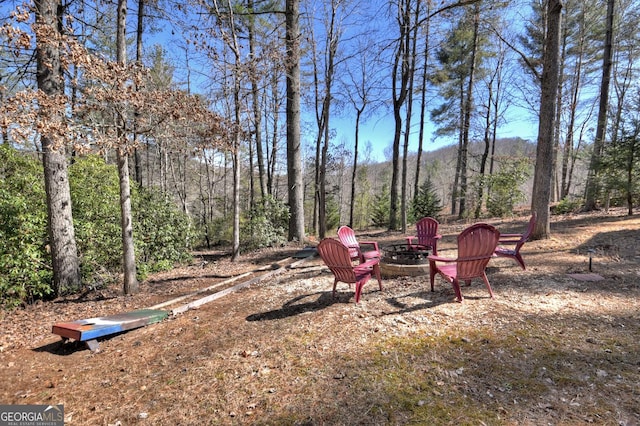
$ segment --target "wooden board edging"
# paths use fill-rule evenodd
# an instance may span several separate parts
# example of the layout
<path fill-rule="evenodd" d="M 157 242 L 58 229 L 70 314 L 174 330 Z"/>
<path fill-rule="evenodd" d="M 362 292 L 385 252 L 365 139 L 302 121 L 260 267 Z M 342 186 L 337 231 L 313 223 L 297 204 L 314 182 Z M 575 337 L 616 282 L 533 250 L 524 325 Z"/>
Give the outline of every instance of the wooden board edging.
<path fill-rule="evenodd" d="M 211 290 L 218 287 L 229 283 L 245 277 L 251 274 L 251 272 L 247 272 L 237 276 L 227 279 L 223 281 L 207 287 L 185 295 L 166 301 L 148 308 L 146 309 L 159 309 L 197 295 Z"/>
<path fill-rule="evenodd" d="M 316 256 L 312 255 L 301 259 L 287 266 L 277 265 L 279 267 L 265 274 L 238 284 L 221 291 L 202 298 L 181 306 L 172 310 L 171 313 L 174 316 L 180 313 L 183 313 L 191 309 L 195 308 L 244 288 L 280 273 L 293 268 Z M 292 258 L 288 258 L 284 260 L 289 260 Z"/>

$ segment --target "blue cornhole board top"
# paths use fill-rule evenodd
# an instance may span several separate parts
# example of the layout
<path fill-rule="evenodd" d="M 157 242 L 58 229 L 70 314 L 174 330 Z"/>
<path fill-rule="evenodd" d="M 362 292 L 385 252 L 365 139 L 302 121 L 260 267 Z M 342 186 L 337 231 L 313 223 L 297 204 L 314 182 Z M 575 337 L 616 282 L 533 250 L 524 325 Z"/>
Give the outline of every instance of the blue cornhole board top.
<path fill-rule="evenodd" d="M 135 311 L 108 316 L 85 319 L 68 322 L 62 322 L 54 324 L 52 329 L 52 333 L 57 334 L 64 338 L 71 338 L 78 341 L 88 341 L 137 328 L 161 321 L 168 316 L 168 312 L 160 310 L 144 309 Z"/>

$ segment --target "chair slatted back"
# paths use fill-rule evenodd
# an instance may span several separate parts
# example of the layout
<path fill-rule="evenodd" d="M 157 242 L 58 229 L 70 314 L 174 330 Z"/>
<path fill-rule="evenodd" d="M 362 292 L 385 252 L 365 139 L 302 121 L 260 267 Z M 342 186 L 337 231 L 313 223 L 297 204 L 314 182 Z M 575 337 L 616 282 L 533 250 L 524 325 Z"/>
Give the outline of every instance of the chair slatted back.
<path fill-rule="evenodd" d="M 464 280 L 482 276 L 489 261 L 492 257 L 495 249 L 498 243 L 500 233 L 495 227 L 483 223 L 479 223 L 471 226 L 462 231 L 457 238 L 458 245 L 457 272 L 458 279 Z"/>
<path fill-rule="evenodd" d="M 326 238 L 321 241 L 317 247 L 318 252 L 323 261 L 332 272 L 338 281 L 349 283 L 353 283 L 356 282 L 356 276 L 352 262 L 352 258 L 348 248 L 340 241 L 330 238 Z"/>
<path fill-rule="evenodd" d="M 353 259 L 358 258 L 360 255 L 359 244 L 356 237 L 355 233 L 351 227 L 347 226 L 341 226 L 338 230 L 338 236 L 341 243 L 348 248 L 350 257 Z"/>
<path fill-rule="evenodd" d="M 438 233 L 439 224 L 437 220 L 433 218 L 429 217 L 425 217 L 416 222 L 416 227 L 418 240 L 418 244 L 419 244 L 431 247 L 437 242 L 435 238 Z"/>

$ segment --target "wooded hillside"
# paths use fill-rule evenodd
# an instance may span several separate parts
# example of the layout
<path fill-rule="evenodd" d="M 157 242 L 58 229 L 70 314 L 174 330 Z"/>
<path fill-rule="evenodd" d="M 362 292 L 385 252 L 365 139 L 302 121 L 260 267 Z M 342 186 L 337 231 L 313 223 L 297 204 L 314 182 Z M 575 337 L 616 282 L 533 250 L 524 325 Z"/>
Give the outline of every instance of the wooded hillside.
<path fill-rule="evenodd" d="M 637 200 L 640 122 L 638 86 L 640 19 L 638 0 L 582 1 L 506 1 L 467 0 L 435 3 L 423 0 L 359 1 L 248 0 L 190 4 L 133 2 L 64 4 L 59 0 L 40 0 L 29 6 L 10 1 L 1 3 L 0 122 L 3 145 L 41 160 L 45 216 L 38 218 L 34 257 L 45 266 L 36 274 L 44 293 L 58 295 L 88 285 L 83 239 L 94 214 L 76 220 L 83 206 L 75 206 L 70 168 L 81 159 L 99 158 L 117 171 L 116 230 L 121 247 L 107 263 L 120 265 L 126 294 L 136 292 L 138 268 L 145 269 L 146 224 L 136 224 L 135 193 L 171 201 L 186 221 L 189 232 L 163 244 L 186 250 L 196 246 L 228 243 L 234 258 L 253 248 L 329 236 L 339 224 L 405 231 L 418 216 L 447 214 L 461 219 L 511 215 L 515 208 L 529 208 L 539 214 L 533 238 L 549 238 L 550 204 L 561 210 L 592 209 L 625 203 L 631 215 Z M 4 189 L 15 203 L 23 194 L 15 173 L 7 169 L 2 174 Z M 20 234 L 7 228 L 4 240 L 16 242 L 2 254 L 19 252 Z M 21 269 L 10 254 L 12 268 Z M 21 281 L 12 278 L 11 291 Z M 108 266 L 92 265 L 91 272 Z M 29 291 L 27 298 L 43 296 Z M 9 208 L 3 215 L 16 217 Z"/>

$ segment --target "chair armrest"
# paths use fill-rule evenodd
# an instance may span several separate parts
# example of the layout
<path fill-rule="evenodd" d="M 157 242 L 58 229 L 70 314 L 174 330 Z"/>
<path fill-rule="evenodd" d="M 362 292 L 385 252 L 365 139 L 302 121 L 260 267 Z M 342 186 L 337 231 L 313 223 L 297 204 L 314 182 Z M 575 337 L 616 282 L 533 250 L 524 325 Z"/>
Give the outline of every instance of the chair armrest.
<path fill-rule="evenodd" d="M 499 243 L 515 243 L 520 242 L 523 236 L 522 234 L 501 234 L 499 238 Z"/>
<path fill-rule="evenodd" d="M 366 270 L 370 269 L 381 261 L 377 258 L 372 258 L 374 259 L 367 260 L 367 261 L 354 266 L 353 269 L 355 271 Z"/>
<path fill-rule="evenodd" d="M 441 239 L 442 237 L 442 235 L 438 234 L 433 237 L 435 239 Z"/>
<path fill-rule="evenodd" d="M 428 258 L 428 260 L 433 261 L 446 262 L 448 263 L 455 262 L 458 260 L 457 259 L 441 257 L 442 256 L 433 255 L 429 255 Z"/>

